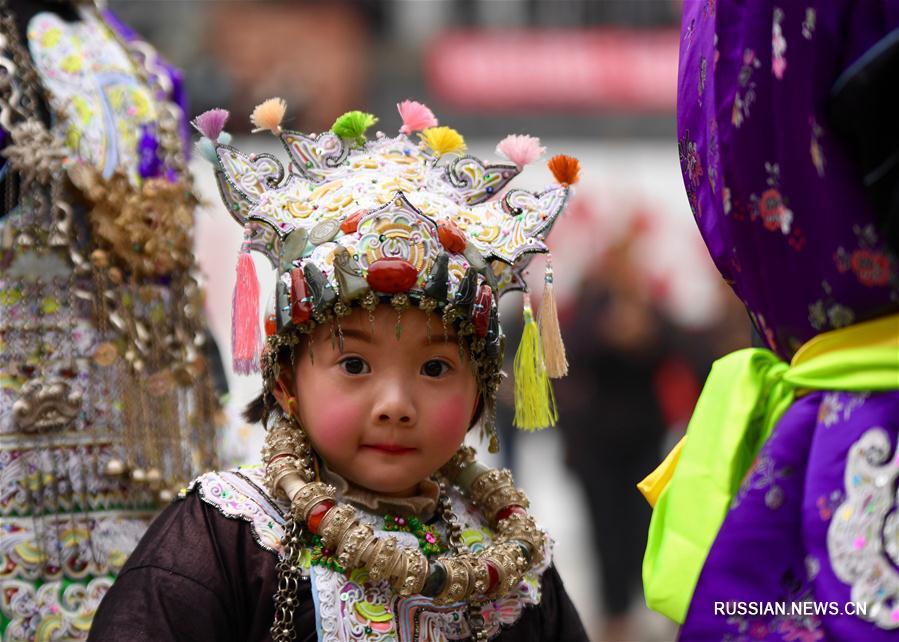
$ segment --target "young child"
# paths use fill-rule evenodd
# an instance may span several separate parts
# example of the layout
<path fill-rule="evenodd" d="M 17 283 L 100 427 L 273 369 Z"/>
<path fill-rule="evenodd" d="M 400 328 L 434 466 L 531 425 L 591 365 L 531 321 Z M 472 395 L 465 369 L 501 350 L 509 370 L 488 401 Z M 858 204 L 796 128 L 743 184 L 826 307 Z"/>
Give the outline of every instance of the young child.
<path fill-rule="evenodd" d="M 356 111 L 340 117 L 329 132 L 312 137 L 280 128 L 286 105 L 274 98 L 254 110 L 253 124 L 278 136 L 292 159 L 288 175 L 271 155 L 247 155 L 218 142 L 227 114 L 220 110 L 205 113 L 194 123 L 204 136 L 200 149 L 214 161 L 224 201 L 246 232 L 235 294 L 233 344 L 236 370 L 252 371 L 259 360 L 258 285 L 247 251 L 258 250 L 269 256 L 277 271 L 274 311 L 264 321 L 268 338 L 261 356 L 264 391 L 247 412 L 269 429 L 261 466 L 203 475 L 152 526 L 100 607 L 90 639 L 115 640 L 586 640 L 582 625 L 552 564 L 550 541 L 527 513 L 528 500 L 507 472 L 485 468 L 461 442 L 475 424 L 492 435 L 492 413 L 504 348 L 495 300 L 504 292 L 523 287 L 520 272 L 532 253 L 546 251 L 543 239 L 562 209 L 580 168 L 574 159 L 559 156 L 549 162 L 559 184 L 540 193 L 501 189 L 543 150 L 531 137 L 510 137 L 497 148 L 513 163 L 489 164 L 462 154 L 465 142 L 452 128 L 440 127 L 427 107 L 407 100 L 399 106 L 404 123 L 399 136 L 366 141 L 364 132 L 376 119 Z M 548 376 L 563 374 L 565 364 L 549 287 L 541 314 L 545 349 L 529 306 L 525 310 L 527 325 L 516 363 L 517 423 L 530 430 L 552 424 L 555 416 Z M 408 136 L 422 129 L 419 145 Z"/>

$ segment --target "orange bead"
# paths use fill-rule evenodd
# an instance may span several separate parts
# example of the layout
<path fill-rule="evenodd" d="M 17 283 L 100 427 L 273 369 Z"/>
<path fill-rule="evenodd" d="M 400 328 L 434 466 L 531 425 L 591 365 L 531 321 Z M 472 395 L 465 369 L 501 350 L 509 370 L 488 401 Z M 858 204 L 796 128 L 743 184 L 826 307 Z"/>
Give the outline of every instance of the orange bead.
<path fill-rule="evenodd" d="M 441 244 L 450 252 L 460 254 L 463 252 L 467 243 L 467 239 L 455 223 L 450 220 L 445 220 L 438 223 L 438 234 Z"/>
<path fill-rule="evenodd" d="M 361 219 L 367 212 L 364 210 L 358 210 L 347 218 L 340 224 L 340 228 L 344 233 L 349 234 L 356 232 L 359 223 Z"/>
<path fill-rule="evenodd" d="M 314 534 L 318 534 L 321 523 L 328 512 L 335 506 L 335 502 L 328 500 L 324 500 L 312 508 L 307 519 L 307 525 L 310 531 Z"/>
<path fill-rule="evenodd" d="M 276 334 L 277 330 L 277 323 L 275 314 L 271 314 L 266 316 L 265 323 L 265 332 L 267 336 L 272 336 Z"/>

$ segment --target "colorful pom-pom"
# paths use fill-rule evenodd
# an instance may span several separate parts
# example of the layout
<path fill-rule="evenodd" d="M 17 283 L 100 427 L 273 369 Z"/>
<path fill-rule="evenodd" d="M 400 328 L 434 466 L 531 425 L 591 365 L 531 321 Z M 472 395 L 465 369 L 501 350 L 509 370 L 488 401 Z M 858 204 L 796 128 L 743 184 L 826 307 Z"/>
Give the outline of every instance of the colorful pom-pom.
<path fill-rule="evenodd" d="M 253 132 L 268 130 L 276 135 L 280 135 L 281 131 L 281 124 L 285 115 L 287 106 L 285 101 L 282 98 L 276 97 L 267 100 L 255 107 L 251 115 L 251 121 L 255 128 Z"/>
<path fill-rule="evenodd" d="M 214 145 L 210 139 L 204 136 L 197 142 L 195 147 L 197 154 L 212 164 L 218 163 L 218 159 Z"/>
<path fill-rule="evenodd" d="M 526 165 L 538 159 L 545 152 L 546 148 L 541 146 L 539 138 L 527 135 L 516 135 L 512 134 L 507 136 L 496 146 L 496 153 L 515 164 L 520 171 Z"/>
<path fill-rule="evenodd" d="M 548 167 L 559 184 L 567 187 L 574 184 L 579 180 L 580 170 L 580 163 L 576 158 L 565 155 L 557 155 L 550 159 L 547 164 Z"/>
<path fill-rule="evenodd" d="M 352 140 L 356 145 L 361 145 L 365 143 L 365 133 L 368 128 L 378 122 L 378 118 L 369 113 L 358 111 L 350 111 L 337 118 L 331 128 L 331 131 L 343 139 Z"/>
<path fill-rule="evenodd" d="M 203 136 L 211 141 L 217 140 L 229 118 L 229 112 L 223 109 L 215 108 L 202 113 L 195 118 L 192 122 L 193 125 Z"/>
<path fill-rule="evenodd" d="M 419 134 L 425 143 L 436 155 L 440 156 L 448 153 L 461 152 L 467 148 L 463 137 L 455 129 L 445 126 L 431 127 L 426 129 Z"/>
<path fill-rule="evenodd" d="M 425 105 L 419 102 L 411 100 L 406 100 L 397 104 L 397 108 L 403 122 L 403 124 L 399 131 L 403 134 L 409 135 L 416 131 L 420 131 L 438 125 L 438 120 L 430 109 Z"/>

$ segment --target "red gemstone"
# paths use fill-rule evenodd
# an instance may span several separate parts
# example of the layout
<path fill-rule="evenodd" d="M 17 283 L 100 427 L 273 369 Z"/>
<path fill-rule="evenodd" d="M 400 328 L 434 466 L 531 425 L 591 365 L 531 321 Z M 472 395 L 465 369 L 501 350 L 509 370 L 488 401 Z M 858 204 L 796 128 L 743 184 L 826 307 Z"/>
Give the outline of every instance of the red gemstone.
<path fill-rule="evenodd" d="M 452 220 L 445 220 L 438 223 L 438 234 L 441 244 L 450 252 L 459 254 L 464 251 L 467 241 L 464 235 Z"/>
<path fill-rule="evenodd" d="M 276 316 L 273 314 L 266 316 L 265 323 L 265 332 L 267 336 L 273 336 L 277 331 L 277 325 Z"/>
<path fill-rule="evenodd" d="M 492 593 L 498 586 L 500 578 L 499 571 L 493 563 L 489 561 L 485 561 L 487 567 L 489 579 L 488 585 L 485 593 L 488 594 Z"/>
<path fill-rule="evenodd" d="M 367 212 L 364 210 L 358 210 L 347 218 L 341 223 L 340 228 L 344 233 L 349 234 L 356 232 L 359 223 L 361 219 Z"/>
<path fill-rule="evenodd" d="M 501 509 L 497 512 L 496 519 L 497 522 L 501 521 L 508 518 L 513 514 L 518 513 L 526 513 L 526 510 L 522 506 L 518 505 L 510 505 Z"/>
<path fill-rule="evenodd" d="M 418 272 L 415 267 L 404 259 L 396 258 L 384 258 L 376 261 L 369 266 L 367 280 L 372 289 L 376 291 L 391 294 L 405 292 L 414 286 L 418 277 Z"/>
<path fill-rule="evenodd" d="M 292 323 L 297 324 L 304 323 L 311 318 L 313 308 L 302 268 L 293 268 L 290 273 L 291 283 L 291 306 Z"/>
<path fill-rule="evenodd" d="M 314 534 L 318 534 L 321 523 L 327 513 L 335 506 L 335 502 L 328 500 L 324 500 L 312 508 L 307 519 L 307 525 L 310 531 Z"/>
<path fill-rule="evenodd" d="M 472 321 L 476 332 L 479 337 L 483 337 L 487 334 L 493 301 L 492 289 L 486 284 L 482 284 L 477 295 L 474 310 L 472 316 Z"/>

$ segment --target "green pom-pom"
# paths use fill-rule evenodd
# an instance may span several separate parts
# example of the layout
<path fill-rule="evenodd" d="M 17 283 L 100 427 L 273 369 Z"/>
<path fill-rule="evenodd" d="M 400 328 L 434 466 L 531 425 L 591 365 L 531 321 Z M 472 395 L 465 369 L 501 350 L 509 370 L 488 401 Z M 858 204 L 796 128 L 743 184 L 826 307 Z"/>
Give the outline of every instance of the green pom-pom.
<path fill-rule="evenodd" d="M 378 122 L 378 118 L 369 113 L 358 111 L 350 111 L 337 118 L 331 128 L 332 131 L 343 139 L 352 140 L 355 144 L 360 145 L 365 144 L 365 133 L 368 128 Z"/>

